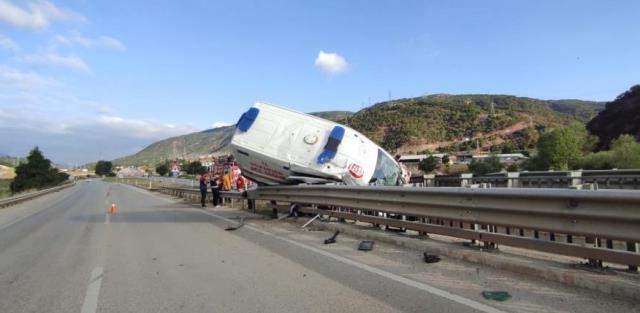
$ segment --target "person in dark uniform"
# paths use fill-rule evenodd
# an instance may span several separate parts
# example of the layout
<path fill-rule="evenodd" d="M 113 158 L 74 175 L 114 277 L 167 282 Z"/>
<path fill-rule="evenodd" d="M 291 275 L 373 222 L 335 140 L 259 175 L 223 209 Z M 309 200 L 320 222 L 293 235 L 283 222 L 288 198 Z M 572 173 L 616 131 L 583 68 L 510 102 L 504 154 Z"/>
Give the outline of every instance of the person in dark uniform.
<path fill-rule="evenodd" d="M 201 195 L 201 204 L 203 208 L 206 207 L 205 200 L 206 202 L 207 190 L 207 175 L 205 174 L 201 176 L 199 182 L 199 187 Z"/>
<path fill-rule="evenodd" d="M 217 208 L 218 207 L 220 206 L 220 186 L 222 183 L 221 179 L 219 175 L 213 175 L 211 176 L 210 185 L 213 197 L 213 206 Z"/>

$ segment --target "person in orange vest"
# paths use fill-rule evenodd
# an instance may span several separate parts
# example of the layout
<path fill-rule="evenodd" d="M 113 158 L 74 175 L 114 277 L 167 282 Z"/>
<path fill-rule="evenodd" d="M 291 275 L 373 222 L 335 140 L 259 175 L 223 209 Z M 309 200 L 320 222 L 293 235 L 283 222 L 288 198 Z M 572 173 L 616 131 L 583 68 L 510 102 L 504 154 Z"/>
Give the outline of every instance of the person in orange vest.
<path fill-rule="evenodd" d="M 231 175 L 229 171 L 226 171 L 224 176 L 223 177 L 223 191 L 230 191 L 231 189 Z"/>
<path fill-rule="evenodd" d="M 230 191 L 231 189 L 231 175 L 229 171 L 225 171 L 225 174 L 222 179 L 222 190 L 225 191 Z M 231 202 L 229 198 L 223 198 L 223 203 L 227 202 Z"/>

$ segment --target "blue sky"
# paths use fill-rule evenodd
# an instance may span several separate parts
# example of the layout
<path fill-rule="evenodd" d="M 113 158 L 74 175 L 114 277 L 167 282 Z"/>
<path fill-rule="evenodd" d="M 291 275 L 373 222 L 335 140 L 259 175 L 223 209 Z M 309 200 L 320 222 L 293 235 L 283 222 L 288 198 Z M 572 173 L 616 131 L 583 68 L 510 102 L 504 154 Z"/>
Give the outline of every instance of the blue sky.
<path fill-rule="evenodd" d="M 228 1 L 172 1 L 0 0 L 0 154 L 24 155 L 36 143 L 55 161 L 71 164 L 117 157 L 137 151 L 155 140 L 232 122 L 257 99 L 279 104 L 307 112 L 330 110 L 358 110 L 369 104 L 389 99 L 436 93 L 499 93 L 548 99 L 571 98 L 608 101 L 640 81 L 640 1 Z"/>

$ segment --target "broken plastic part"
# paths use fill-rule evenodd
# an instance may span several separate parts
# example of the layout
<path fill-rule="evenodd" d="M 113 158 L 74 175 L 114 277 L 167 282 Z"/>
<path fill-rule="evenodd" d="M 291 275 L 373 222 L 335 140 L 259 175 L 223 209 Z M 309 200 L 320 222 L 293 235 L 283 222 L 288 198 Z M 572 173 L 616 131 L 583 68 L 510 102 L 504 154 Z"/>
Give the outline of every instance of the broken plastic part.
<path fill-rule="evenodd" d="M 483 297 L 488 300 L 492 300 L 502 302 L 508 300 L 511 296 L 508 292 L 504 291 L 483 291 L 482 294 Z"/>
<path fill-rule="evenodd" d="M 433 255 L 429 254 L 426 252 L 424 252 L 424 261 L 427 263 L 436 263 L 440 261 L 441 260 L 439 256 L 437 255 Z"/>
<path fill-rule="evenodd" d="M 324 244 L 329 244 L 336 243 L 336 239 L 338 235 L 341 232 L 338 230 L 336 230 L 332 237 L 329 238 L 324 241 Z"/>
<path fill-rule="evenodd" d="M 373 248 L 374 243 L 373 241 L 369 241 L 365 240 L 360 243 L 358 247 L 358 250 L 365 251 L 371 251 Z"/>

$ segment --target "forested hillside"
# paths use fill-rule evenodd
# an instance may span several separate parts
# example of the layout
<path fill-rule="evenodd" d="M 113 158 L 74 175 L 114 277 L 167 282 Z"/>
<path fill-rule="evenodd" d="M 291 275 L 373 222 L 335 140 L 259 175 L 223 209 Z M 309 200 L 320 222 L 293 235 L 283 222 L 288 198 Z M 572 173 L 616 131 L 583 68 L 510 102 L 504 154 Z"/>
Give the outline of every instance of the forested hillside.
<path fill-rule="evenodd" d="M 390 151 L 417 152 L 425 147 L 436 147 L 449 146 L 479 137 L 486 141 L 488 137 L 519 137 L 524 144 L 533 145 L 537 139 L 537 131 L 551 126 L 566 125 L 572 122 L 586 122 L 590 116 L 595 116 L 602 107 L 600 103 L 596 102 L 569 100 L 559 100 L 549 101 L 504 95 L 455 95 L 439 94 L 422 97 L 403 99 L 380 103 L 358 112 L 343 122 L 348 122 L 350 126 L 360 131 Z M 495 142 L 500 143 L 506 141 L 502 139 Z"/>
<path fill-rule="evenodd" d="M 640 140 L 640 85 L 635 85 L 611 102 L 607 103 L 606 109 L 601 112 L 592 120 L 586 125 L 590 133 L 599 137 L 598 148 L 600 150 L 608 149 L 613 139 L 617 138 L 622 134 L 629 134 L 636 138 L 636 140 Z"/>

